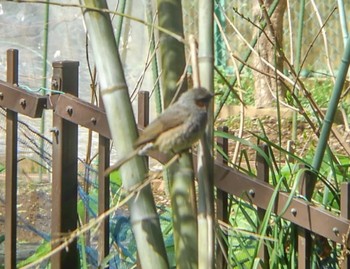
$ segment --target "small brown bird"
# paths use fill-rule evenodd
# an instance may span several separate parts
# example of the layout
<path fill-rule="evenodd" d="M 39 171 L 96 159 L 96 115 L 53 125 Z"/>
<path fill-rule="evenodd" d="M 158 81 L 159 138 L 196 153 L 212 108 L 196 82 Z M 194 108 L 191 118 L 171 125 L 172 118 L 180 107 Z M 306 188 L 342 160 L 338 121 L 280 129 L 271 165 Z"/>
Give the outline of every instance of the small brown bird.
<path fill-rule="evenodd" d="M 148 150 L 157 150 L 163 153 L 179 153 L 190 148 L 202 135 L 205 129 L 207 121 L 207 112 L 209 103 L 214 94 L 203 88 L 200 87 L 189 90 L 182 94 L 178 100 L 167 108 L 162 114 L 146 127 L 140 136 L 134 143 L 135 150 L 110 167 L 105 172 L 106 175 L 117 169 L 126 162 L 136 155 L 146 155 Z"/>

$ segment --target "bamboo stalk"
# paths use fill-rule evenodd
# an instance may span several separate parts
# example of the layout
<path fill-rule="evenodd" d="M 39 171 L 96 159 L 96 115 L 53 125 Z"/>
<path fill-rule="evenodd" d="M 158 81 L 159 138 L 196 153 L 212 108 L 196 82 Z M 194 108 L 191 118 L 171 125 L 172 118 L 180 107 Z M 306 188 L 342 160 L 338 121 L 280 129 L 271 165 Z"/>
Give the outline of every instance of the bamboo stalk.
<path fill-rule="evenodd" d="M 160 114 L 162 111 L 162 107 L 161 92 L 159 80 L 159 71 L 157 55 L 154 55 L 156 56 L 152 58 L 152 73 L 154 84 L 155 82 L 154 90 L 156 109 L 157 114 Z M 154 16 L 152 10 L 152 0 L 144 0 L 146 9 L 146 14 L 147 22 L 150 23 L 154 22 Z M 155 40 L 154 27 L 152 27 L 148 26 L 148 34 L 150 41 L 151 50 L 152 52 L 156 50 L 156 44 Z"/>
<path fill-rule="evenodd" d="M 303 35 L 304 23 L 305 3 L 305 0 L 301 0 L 300 2 L 299 9 L 298 32 L 297 30 L 297 42 L 296 51 L 295 56 L 296 54 L 295 61 L 295 67 L 296 73 L 299 73 L 300 71 L 301 54 L 302 46 Z M 293 111 L 292 126 L 292 140 L 296 142 L 297 134 L 298 115 L 296 111 Z M 297 89 L 294 89 L 295 94 L 297 94 Z"/>
<path fill-rule="evenodd" d="M 94 8 L 94 10 L 87 8 L 83 10 L 84 18 L 92 46 L 93 53 L 99 75 L 101 88 L 101 93 L 104 104 L 111 133 L 113 139 L 118 152 L 123 156 L 133 150 L 133 144 L 137 136 L 137 130 L 132 108 L 116 42 L 113 34 L 113 30 L 109 15 L 103 12 L 97 12 L 96 9 L 104 10 L 108 9 L 106 1 L 90 0 L 85 1 L 86 6 Z M 161 232 L 159 220 L 156 210 L 150 186 L 147 186 L 128 202 L 131 219 L 131 223 L 137 246 L 138 254 L 142 268 L 157 268 L 161 269 L 169 267 L 164 244 Z M 127 191 L 143 182 L 146 175 L 146 169 L 144 161 L 139 157 L 135 157 L 123 166 L 120 169 L 124 187 Z"/>
<path fill-rule="evenodd" d="M 194 176 L 192 164 L 192 158 L 190 153 L 182 153 L 178 160 L 171 165 L 166 169 L 164 175 L 169 184 L 173 221 L 174 244 L 175 244 L 176 265 L 178 269 L 193 269 L 197 268 L 198 247 L 197 242 L 197 225 L 194 180 Z M 162 69 L 162 77 L 161 81 L 162 85 L 163 103 L 165 108 L 172 103 L 174 98 L 178 97 L 180 92 L 186 90 L 187 86 L 186 80 L 182 81 L 186 66 L 184 44 L 163 32 L 159 32 L 159 38 L 160 58 Z M 182 9 L 181 0 L 158 0 L 158 16 L 159 26 L 180 36 L 183 36 L 183 32 Z"/>
<path fill-rule="evenodd" d="M 344 47 L 345 47 L 347 39 L 348 39 L 348 33 L 347 22 L 346 11 L 345 7 L 344 2 L 343 0 L 338 0 L 337 2 L 338 4 L 339 16 L 342 32 L 342 34 L 344 42 Z"/>
<path fill-rule="evenodd" d="M 349 67 L 350 61 L 350 38 L 348 38 L 340 66 L 339 67 L 339 71 L 334 86 L 332 95 L 330 99 L 329 105 L 324 119 L 319 139 L 312 164 L 312 168 L 317 172 L 318 172 L 321 166 L 328 140 L 331 130 L 337 108 L 341 95 L 342 91 L 346 78 Z"/>
<path fill-rule="evenodd" d="M 215 268 L 215 260 L 214 255 L 215 251 L 214 199 L 213 168 L 213 122 L 214 102 L 212 102 L 208 111 L 208 124 L 207 129 L 200 141 L 198 149 L 198 234 L 198 239 L 199 251 L 198 268 L 205 269 Z M 200 24 L 198 38 L 198 60 L 200 83 L 203 87 L 213 92 L 214 90 L 214 84 L 213 80 L 214 76 L 214 46 L 213 42 L 214 38 L 214 32 L 213 28 L 214 22 L 214 12 L 213 1 L 200 0 L 198 3 L 198 26 Z"/>

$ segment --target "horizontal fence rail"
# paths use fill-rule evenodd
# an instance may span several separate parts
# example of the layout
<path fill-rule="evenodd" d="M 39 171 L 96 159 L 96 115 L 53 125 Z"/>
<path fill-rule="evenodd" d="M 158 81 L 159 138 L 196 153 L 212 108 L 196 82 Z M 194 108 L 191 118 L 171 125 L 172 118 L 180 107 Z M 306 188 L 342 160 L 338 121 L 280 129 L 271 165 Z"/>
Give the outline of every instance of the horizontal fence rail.
<path fill-rule="evenodd" d="M 105 113 L 102 107 L 95 106 L 78 98 L 78 62 L 54 62 L 53 67 L 53 74 L 52 84 L 54 89 L 63 93 L 44 96 L 31 93 L 17 86 L 18 82 L 18 53 L 13 50 L 8 51 L 8 82 L 0 81 L 0 106 L 7 109 L 7 126 L 6 193 L 5 225 L 6 229 L 5 269 L 16 269 L 16 193 L 17 189 L 16 128 L 17 113 L 23 114 L 33 118 L 40 117 L 45 109 L 52 109 L 54 113 L 52 129 L 53 141 L 53 186 L 52 237 L 58 239 L 62 235 L 77 228 L 77 217 L 76 206 L 70 206 L 76 204 L 77 186 L 77 148 L 78 138 L 77 125 L 83 126 L 99 134 L 99 150 L 100 158 L 98 178 L 99 182 L 99 215 L 109 209 L 109 180 L 103 173 L 109 164 L 109 154 L 110 134 Z M 297 197 L 291 197 L 289 193 L 277 191 L 277 197 L 273 205 L 273 213 L 293 223 L 302 229 L 319 235 L 349 248 L 350 244 L 348 239 L 350 223 L 349 184 L 345 182 L 341 189 L 341 216 L 335 214 Z M 218 191 L 217 202 L 217 218 L 227 222 L 227 203 L 228 195 L 234 195 L 258 206 L 259 218 L 263 218 L 273 196 L 276 191 L 274 187 L 268 183 L 268 169 L 264 159 L 257 156 L 257 177 L 248 176 L 228 166 L 223 158 L 218 157 L 215 161 L 214 174 L 214 182 Z M 68 249 L 53 256 L 51 260 L 51 268 L 79 268 L 79 254 L 74 240 Z M 108 217 L 100 227 L 99 246 L 99 262 L 108 255 L 109 247 L 109 232 Z M 139 100 L 139 126 L 140 132 L 149 122 L 148 102 L 148 93 L 141 93 Z M 165 164 L 168 160 L 165 155 L 153 152 L 150 156 Z M 268 262 L 267 249 L 263 248 L 260 253 L 262 260 Z M 221 139 L 218 143 L 224 150 L 228 151 L 227 140 Z M 226 266 L 223 256 L 218 259 L 218 269 Z M 55 247 L 60 241 L 55 239 L 52 246 Z M 308 268 L 305 263 L 299 268 Z M 196 165 L 196 155 L 194 154 L 194 165 Z"/>

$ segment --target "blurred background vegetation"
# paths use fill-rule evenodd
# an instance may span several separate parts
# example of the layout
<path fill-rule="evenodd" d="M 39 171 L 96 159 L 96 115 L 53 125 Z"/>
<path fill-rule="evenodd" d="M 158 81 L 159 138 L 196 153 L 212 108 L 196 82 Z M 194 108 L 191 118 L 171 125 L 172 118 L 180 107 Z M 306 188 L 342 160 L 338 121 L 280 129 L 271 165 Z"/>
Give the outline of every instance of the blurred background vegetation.
<path fill-rule="evenodd" d="M 249 47 L 264 23 L 264 16 L 258 1 L 216 0 L 214 4 L 214 88 L 217 93 L 215 111 L 215 127 L 229 126 L 229 151 L 227 158 L 229 165 L 250 175 L 256 175 L 255 163 L 256 143 L 263 140 L 270 147 L 270 183 L 280 190 L 292 192 L 299 181 L 300 164 L 311 165 L 314 159 L 323 117 L 333 92 L 348 34 L 350 6 L 346 1 L 314 0 L 284 1 L 283 20 L 276 23 L 282 32 L 283 39 L 270 50 L 272 57 L 270 64 L 275 68 L 278 49 L 284 57 L 280 75 L 273 68 L 270 76 L 263 72 L 262 80 L 273 78 L 284 82 L 282 86 L 286 88 L 283 96 L 273 87 L 267 90 L 274 93 L 270 97 L 273 101 L 266 114 L 256 108 L 257 73 L 261 59 L 249 57 L 245 58 L 249 53 L 262 55 L 259 40 L 253 50 Z M 89 102 L 93 99 L 92 85 L 98 84 L 93 71 L 94 63 L 81 10 L 71 5 L 80 5 L 79 1 L 51 3 L 20 3 L 5 1 L 0 3 L 0 79 L 5 80 L 6 70 L 5 52 L 9 48 L 20 49 L 20 85 L 24 88 L 45 94 L 50 93 L 51 62 L 59 60 L 78 60 L 80 64 L 80 97 Z M 154 118 L 162 109 L 160 77 L 158 32 L 151 26 L 157 22 L 156 3 L 150 0 L 139 1 L 109 0 L 109 10 L 127 14 L 129 18 L 111 13 L 112 24 L 134 109 L 136 114 L 136 93 L 140 90 L 151 91 L 151 114 Z M 218 228 L 218 237 L 224 232 L 228 234 L 228 238 L 224 243 L 229 247 L 228 268 L 253 268 L 257 264 L 256 260 L 261 238 L 268 237 L 265 241 L 271 257 L 270 266 L 274 268 L 296 268 L 298 254 L 294 251 L 296 230 L 294 225 L 268 212 L 264 222 L 258 224 L 257 211 L 253 205 L 233 195 L 229 199 L 230 217 L 228 226 Z M 348 169 L 350 162 L 347 146 L 350 140 L 348 122 L 349 108 L 347 80 L 337 107 L 337 115 L 334 127 L 339 134 L 332 133 L 329 138 L 327 153 L 318 172 L 318 181 L 310 201 L 339 215 L 340 183 L 349 181 Z M 49 224 L 50 214 L 45 204 L 49 198 L 42 191 L 49 192 L 50 170 L 50 138 L 49 130 L 51 115 L 47 112 L 43 120 L 30 120 L 21 116 L 20 144 L 22 163 L 20 180 L 25 181 L 22 188 L 29 193 L 40 193 L 35 209 Z M 78 206 L 81 223 L 96 216 L 97 208 L 96 174 L 97 159 L 97 136 L 81 128 L 79 150 L 80 176 L 79 202 Z M 111 255 L 103 262 L 110 263 L 111 268 L 134 268 L 137 259 L 135 243 L 132 235 L 127 208 L 122 208 L 111 217 Z M 154 190 L 170 267 L 176 267 L 170 203 L 166 185 L 159 179 Z M 26 242 L 35 240 L 40 246 L 33 255 L 20 264 L 25 265 L 51 249 L 47 243 L 50 227 L 39 222 L 37 218 L 26 219 L 29 209 L 24 207 L 22 221 L 24 232 L 19 235 L 19 241 Z M 324 242 L 314 236 L 311 264 L 313 268 L 339 268 L 339 258 L 342 254 L 341 246 L 328 241 Z M 183 1 L 182 10 L 186 57 L 189 58 L 188 36 L 192 34 L 198 37 L 198 1 Z M 97 253 L 94 235 L 88 239 L 81 237 L 79 243 L 82 256 L 82 267 L 87 268 L 97 268 Z M 113 198 L 110 202 L 115 206 L 124 196 L 120 193 L 121 179 L 119 173 L 114 173 L 111 177 Z M 4 159 L 5 146 L 3 136 L 0 140 L 0 161 Z M 188 81 L 191 86 L 191 67 L 189 63 L 186 70 Z M 0 189 L 0 208 L 3 209 L 4 189 Z M 2 113 L 0 121 L 0 128 L 4 131 L 5 121 Z M 112 162 L 119 157 L 117 151 L 112 151 Z M 34 140 L 27 138 L 28 131 L 36 135 Z M 0 210 L 0 224 L 3 224 L 3 210 Z M 230 112 L 229 106 L 235 106 L 235 113 Z M 291 140 L 295 145 L 291 148 L 287 148 Z M 90 185 L 88 192 L 81 186 Z M 224 136 L 223 132 L 216 132 L 216 136 Z M 42 263 L 42 269 L 49 265 Z M 2 236 L 0 228 L 0 246 Z"/>

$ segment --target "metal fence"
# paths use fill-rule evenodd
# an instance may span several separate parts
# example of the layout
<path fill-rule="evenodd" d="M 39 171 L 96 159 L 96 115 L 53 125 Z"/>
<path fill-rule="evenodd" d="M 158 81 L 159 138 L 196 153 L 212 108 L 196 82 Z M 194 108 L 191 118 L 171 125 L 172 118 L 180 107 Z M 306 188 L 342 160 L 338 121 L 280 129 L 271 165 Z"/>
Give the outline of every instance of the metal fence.
<path fill-rule="evenodd" d="M 0 106 L 6 109 L 6 165 L 5 230 L 5 269 L 15 269 L 16 265 L 17 195 L 17 150 L 18 114 L 23 114 L 33 118 L 40 117 L 44 110 L 53 110 L 52 135 L 52 203 L 51 240 L 53 249 L 63 245 L 62 249 L 51 256 L 51 268 L 80 268 L 77 240 L 71 233 L 77 230 L 78 216 L 76 205 L 78 192 L 77 154 L 78 142 L 78 125 L 99 133 L 98 195 L 98 215 L 102 214 L 109 208 L 110 192 L 109 180 L 104 175 L 104 171 L 109 165 L 109 144 L 110 135 L 106 117 L 103 109 L 83 101 L 75 96 L 78 94 L 78 62 L 53 62 L 52 88 L 63 93 L 56 93 L 49 96 L 43 96 L 28 92 L 17 86 L 18 82 L 18 53 L 14 50 L 9 50 L 7 56 L 7 82 L 0 81 Z M 341 190 L 341 211 L 340 216 L 326 210 L 297 197 L 293 197 L 288 193 L 280 191 L 276 192 L 275 187 L 269 184 L 269 169 L 265 159 L 257 154 L 257 177 L 249 176 L 227 166 L 224 159 L 220 156 L 215 160 L 214 175 L 214 182 L 217 189 L 217 218 L 228 223 L 228 196 L 231 195 L 247 201 L 256 206 L 260 220 L 264 218 L 265 210 L 269 208 L 273 201 L 273 213 L 295 224 L 298 230 L 298 245 L 295 251 L 298 252 L 298 268 L 310 268 L 310 252 L 312 248 L 311 234 L 317 234 L 345 248 L 350 248 L 349 236 L 350 218 L 350 183 L 343 183 Z M 99 261 L 108 256 L 110 244 L 109 237 L 109 220 L 107 216 L 99 227 L 98 249 Z M 142 93 L 139 102 L 139 123 L 141 130 L 148 121 L 148 93 Z M 309 179 L 307 173 L 300 183 L 300 193 L 307 196 Z M 267 246 L 263 246 L 259 255 L 267 269 L 269 262 Z M 226 268 L 224 256 L 218 249 L 217 268 Z M 228 141 L 224 138 L 216 142 L 227 152 L 228 148 Z M 342 262 L 343 268 L 350 268 L 350 263 L 345 254 Z M 154 155 L 152 157 L 164 163 L 161 157 Z M 262 150 L 267 152 L 267 146 L 261 146 Z"/>

